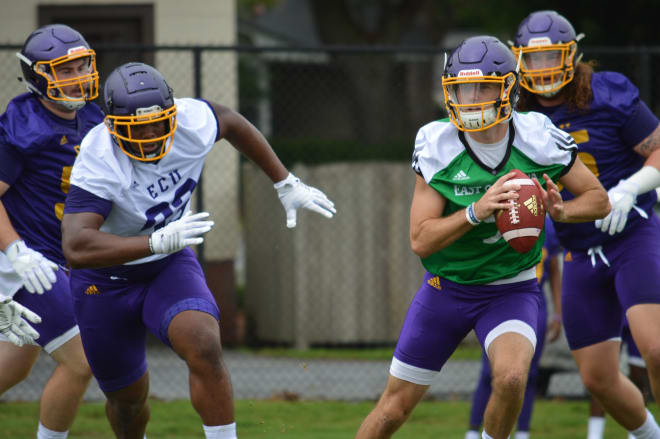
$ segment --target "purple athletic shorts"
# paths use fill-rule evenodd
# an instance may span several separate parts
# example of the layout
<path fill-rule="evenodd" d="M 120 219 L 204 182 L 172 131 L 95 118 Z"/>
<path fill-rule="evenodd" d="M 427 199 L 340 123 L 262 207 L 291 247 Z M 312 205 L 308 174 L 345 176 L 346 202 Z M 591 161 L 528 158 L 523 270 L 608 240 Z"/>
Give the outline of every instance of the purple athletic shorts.
<path fill-rule="evenodd" d="M 14 300 L 37 314 L 43 319 L 40 324 L 28 323 L 41 334 L 35 341 L 49 354 L 58 348 L 79 333 L 73 311 L 73 306 L 68 276 L 64 269 L 60 268 L 55 273 L 57 279 L 50 290 L 42 294 L 30 293 L 24 288 L 20 289 L 13 297 Z"/>
<path fill-rule="evenodd" d="M 187 310 L 195 310 L 205 312 L 219 319 L 219 312 L 211 292 L 207 286 L 203 272 L 192 250 L 187 248 L 163 259 L 135 266 L 123 266 L 106 269 L 72 270 L 71 289 L 74 300 L 74 310 L 80 329 L 84 349 L 92 371 L 103 391 L 108 392 L 119 390 L 133 383 L 146 372 L 146 330 L 150 331 L 167 345 L 171 347 L 168 337 L 169 324 L 176 315 Z"/>
<path fill-rule="evenodd" d="M 625 311 L 635 304 L 660 303 L 660 221 L 654 213 L 648 220 L 638 224 L 633 231 L 618 239 L 613 240 L 602 246 L 602 253 L 608 261 L 609 267 L 597 253 L 593 259 L 585 252 L 572 252 L 564 264 L 562 291 L 562 304 L 563 320 L 569 347 L 574 350 L 621 336 Z"/>
<path fill-rule="evenodd" d="M 426 273 L 422 284 L 415 296 L 408 310 L 394 354 L 395 361 L 428 371 L 439 371 L 466 335 L 473 329 L 485 351 L 495 337 L 504 332 L 519 332 L 528 338 L 535 346 L 539 312 L 542 296 L 536 278 L 516 283 L 500 285 L 463 285 Z"/>

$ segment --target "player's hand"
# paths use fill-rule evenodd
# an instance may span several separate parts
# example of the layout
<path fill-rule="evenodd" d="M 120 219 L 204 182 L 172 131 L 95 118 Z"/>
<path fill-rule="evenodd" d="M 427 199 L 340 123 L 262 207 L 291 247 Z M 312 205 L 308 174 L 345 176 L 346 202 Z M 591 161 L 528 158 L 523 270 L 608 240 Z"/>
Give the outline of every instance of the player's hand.
<path fill-rule="evenodd" d="M 510 208 L 510 200 L 516 200 L 520 195 L 516 192 L 521 188 L 520 184 L 508 181 L 516 175 L 513 171 L 499 178 L 484 194 L 475 204 L 474 208 L 474 212 L 477 217 L 477 219 L 481 221 L 493 214 L 497 210 Z"/>
<path fill-rule="evenodd" d="M 152 233 L 149 238 L 149 245 L 153 254 L 168 254 L 176 252 L 190 245 L 197 245 L 202 243 L 204 239 L 200 236 L 210 231 L 214 224 L 213 221 L 202 220 L 210 215 L 207 211 L 193 214 L 189 210 L 184 216 L 179 219 L 168 224 L 164 227 Z"/>
<path fill-rule="evenodd" d="M 58 268 L 57 264 L 47 259 L 40 253 L 27 247 L 23 240 L 16 240 L 7 246 L 5 253 L 9 260 L 13 268 L 21 278 L 24 286 L 28 292 L 33 293 L 41 294 L 51 289 L 56 280 L 55 272 Z"/>
<path fill-rule="evenodd" d="M 622 232 L 627 221 L 628 215 L 631 209 L 635 209 L 643 218 L 648 219 L 647 213 L 635 205 L 637 193 L 640 187 L 633 182 L 625 180 L 621 180 L 618 185 L 609 190 L 608 194 L 611 206 L 611 212 L 603 219 L 599 219 L 595 221 L 595 227 L 611 235 Z"/>
<path fill-rule="evenodd" d="M 328 218 L 332 218 L 336 211 L 334 204 L 323 192 L 313 187 L 308 186 L 300 181 L 297 177 L 290 173 L 286 179 L 279 182 L 274 185 L 286 213 L 287 222 L 286 224 L 288 228 L 295 228 L 297 221 L 297 209 L 304 208 L 318 213 Z"/>
<path fill-rule="evenodd" d="M 39 333 L 25 320 L 28 320 L 33 323 L 40 323 L 41 319 L 37 314 L 31 311 L 20 304 L 7 297 L 0 296 L 0 333 L 7 337 L 10 341 L 18 346 L 22 346 L 25 344 L 34 343 L 35 339 L 39 337 Z"/>
<path fill-rule="evenodd" d="M 536 177 L 532 178 L 541 193 L 542 200 L 547 212 L 552 218 L 553 220 L 561 222 L 565 219 L 564 204 L 558 186 L 552 181 L 548 175 L 544 173 L 543 176 L 546 183 L 547 191 L 542 187 Z"/>
<path fill-rule="evenodd" d="M 561 333 L 562 324 L 560 319 L 554 319 L 548 324 L 547 333 L 547 341 L 551 343 L 556 341 L 559 337 Z"/>

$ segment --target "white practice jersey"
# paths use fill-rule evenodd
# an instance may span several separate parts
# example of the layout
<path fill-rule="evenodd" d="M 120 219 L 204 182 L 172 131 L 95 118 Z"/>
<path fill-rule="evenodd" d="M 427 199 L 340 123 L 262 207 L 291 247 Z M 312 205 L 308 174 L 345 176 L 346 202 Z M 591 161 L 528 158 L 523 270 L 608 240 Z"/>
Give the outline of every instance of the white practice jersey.
<path fill-rule="evenodd" d="M 189 210 L 192 193 L 198 183 L 206 157 L 216 140 L 218 132 L 218 123 L 214 113 L 206 102 L 190 98 L 174 99 L 177 107 L 177 126 L 173 139 L 173 144 L 168 154 L 156 163 L 142 162 L 130 158 L 114 143 L 106 127 L 101 124 L 92 129 L 84 138 L 71 175 L 71 184 L 113 203 L 112 209 L 100 229 L 103 232 L 126 237 L 150 234 L 168 223 L 178 219 Z M 126 263 L 138 264 L 160 259 L 168 255 L 159 254 Z"/>

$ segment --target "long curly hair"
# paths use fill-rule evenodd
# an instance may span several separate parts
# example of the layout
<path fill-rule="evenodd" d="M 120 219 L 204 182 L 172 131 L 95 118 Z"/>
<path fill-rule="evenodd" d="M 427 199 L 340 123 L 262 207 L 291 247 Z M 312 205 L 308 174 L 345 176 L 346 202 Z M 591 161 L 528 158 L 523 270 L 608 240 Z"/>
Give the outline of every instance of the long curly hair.
<path fill-rule="evenodd" d="M 593 97 L 591 86 L 591 77 L 597 64 L 596 61 L 591 60 L 587 62 L 579 62 L 576 67 L 574 79 L 561 89 L 559 93 L 564 97 L 564 103 L 570 110 L 580 112 L 585 112 L 589 110 Z M 534 94 L 523 88 L 521 88 L 520 96 L 517 105 L 517 111 L 529 111 L 538 105 Z"/>

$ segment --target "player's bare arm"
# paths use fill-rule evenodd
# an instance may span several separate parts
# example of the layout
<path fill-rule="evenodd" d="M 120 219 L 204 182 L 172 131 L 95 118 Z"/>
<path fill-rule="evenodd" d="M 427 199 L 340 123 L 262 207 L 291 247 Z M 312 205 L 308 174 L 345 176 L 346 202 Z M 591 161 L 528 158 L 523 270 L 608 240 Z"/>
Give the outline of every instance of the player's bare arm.
<path fill-rule="evenodd" d="M 126 262 L 146 257 L 151 255 L 147 236 L 123 237 L 103 232 L 99 230 L 104 221 L 103 216 L 96 213 L 82 212 L 82 213 L 63 214 L 62 225 L 62 247 L 64 255 L 72 268 L 87 268 L 119 265 Z"/>
<path fill-rule="evenodd" d="M 611 207 L 607 193 L 596 177 L 584 164 L 580 159 L 577 157 L 570 170 L 564 175 L 559 180 L 566 189 L 574 195 L 574 199 L 564 202 L 561 198 L 558 188 L 545 174 L 544 176 L 548 189 L 547 194 L 544 194 L 544 202 L 547 210 L 555 221 L 571 223 L 591 221 L 605 217 L 610 211 Z"/>
<path fill-rule="evenodd" d="M 292 228 L 296 226 L 297 220 L 297 209 L 301 207 L 314 211 L 328 218 L 332 218 L 336 212 L 333 202 L 321 191 L 316 188 L 306 185 L 286 169 L 270 146 L 264 136 L 243 116 L 227 107 L 216 103 L 210 102 L 220 126 L 220 138 L 225 138 L 238 150 L 259 166 L 272 181 L 285 210 L 287 219 L 287 227 Z"/>
<path fill-rule="evenodd" d="M 448 246 L 474 227 L 467 221 L 464 208 L 448 216 L 442 216 L 446 203 L 446 199 L 434 189 L 428 185 L 422 177 L 417 175 L 411 208 L 410 231 L 410 238 L 412 251 L 421 257 L 426 257 Z M 512 191 L 519 189 L 519 185 L 504 183 L 514 175 L 510 173 L 498 179 L 475 205 L 475 212 L 479 220 L 483 219 L 492 214 L 494 210 L 506 208 L 508 199 L 516 198 L 518 194 Z"/>
<path fill-rule="evenodd" d="M 635 152 L 647 158 L 646 165 L 650 165 L 660 169 L 660 125 L 658 125 L 647 137 L 634 147 Z"/>
<path fill-rule="evenodd" d="M 209 102 L 213 109 L 219 122 L 220 136 L 230 142 L 236 149 L 244 154 L 262 169 L 274 183 L 284 180 L 289 173 L 274 152 L 262 134 L 246 119 L 240 114 L 225 106 L 213 102 Z"/>

